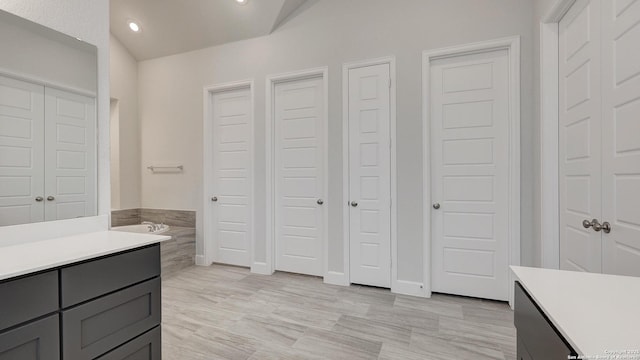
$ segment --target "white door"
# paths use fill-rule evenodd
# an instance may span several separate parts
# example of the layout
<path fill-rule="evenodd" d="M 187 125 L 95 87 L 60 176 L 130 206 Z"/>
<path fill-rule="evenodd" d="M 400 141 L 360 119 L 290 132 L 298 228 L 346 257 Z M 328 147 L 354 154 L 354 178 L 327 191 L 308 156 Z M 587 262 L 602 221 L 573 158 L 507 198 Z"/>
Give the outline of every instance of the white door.
<path fill-rule="evenodd" d="M 275 204 L 274 209 L 276 260 L 276 270 L 321 276 L 323 272 L 324 217 L 322 208 L 325 176 L 324 160 L 325 128 L 325 103 L 322 77 L 287 82 L 277 83 L 274 90 L 275 182 Z"/>
<path fill-rule="evenodd" d="M 603 75 L 602 158 L 602 199 L 603 213 L 601 221 L 611 222 L 612 229 L 610 233 L 602 233 L 603 253 L 603 273 L 640 276 L 640 2 L 636 1 L 603 1 L 602 12 L 602 53 Z"/>
<path fill-rule="evenodd" d="M 89 216 L 95 216 L 97 212 L 96 199 L 96 114 L 95 99 L 47 87 L 45 91 L 45 201 L 45 220 L 58 220 Z"/>
<path fill-rule="evenodd" d="M 212 95 L 213 149 L 213 187 L 212 204 L 213 208 L 212 231 L 215 245 L 214 262 L 243 266 L 251 266 L 252 213 L 251 190 L 252 183 L 251 144 L 252 125 L 251 92 L 249 88 L 245 88 L 216 93 Z"/>
<path fill-rule="evenodd" d="M 432 291 L 501 300 L 509 299 L 508 267 L 509 201 L 509 67 L 508 52 L 504 50 L 437 60 L 431 65 L 431 124 L 432 198 L 434 202 L 432 210 Z"/>
<path fill-rule="evenodd" d="M 601 147 L 600 44 L 600 0 L 578 0 L 559 23 L 559 183 L 560 205 L 560 268 L 565 270 L 601 272 L 601 235 L 593 230 L 584 228 L 582 224 L 584 220 L 602 219 L 601 186 Z"/>
<path fill-rule="evenodd" d="M 349 69 L 348 76 L 349 172 L 349 183 L 350 211 L 349 215 L 350 269 L 350 282 L 355 283 L 389 288 L 391 284 L 391 229 L 390 115 L 390 64 L 382 64 L 358 68 Z"/>
<path fill-rule="evenodd" d="M 44 87 L 0 76 L 0 226 L 23 224 L 44 220 L 44 204 L 43 200 L 44 180 Z"/>

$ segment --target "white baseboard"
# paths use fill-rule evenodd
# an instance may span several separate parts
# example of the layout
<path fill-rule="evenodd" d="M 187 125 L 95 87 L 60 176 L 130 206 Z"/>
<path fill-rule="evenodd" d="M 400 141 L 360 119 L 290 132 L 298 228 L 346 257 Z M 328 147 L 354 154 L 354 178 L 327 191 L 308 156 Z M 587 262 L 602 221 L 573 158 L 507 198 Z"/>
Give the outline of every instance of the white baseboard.
<path fill-rule="evenodd" d="M 264 262 L 254 262 L 251 266 L 251 273 L 259 274 L 264 275 L 272 275 L 272 273 L 268 268 L 266 263 Z"/>
<path fill-rule="evenodd" d="M 396 280 L 392 285 L 391 292 L 393 293 L 413 296 L 422 297 L 428 297 L 428 293 L 426 292 L 422 283 L 410 281 L 400 280 Z"/>
<path fill-rule="evenodd" d="M 205 256 L 203 255 L 196 255 L 195 257 L 195 261 L 196 265 L 201 266 L 208 266 L 211 264 L 207 264 L 205 260 Z"/>
<path fill-rule="evenodd" d="M 329 271 L 325 273 L 324 279 L 324 283 L 335 285 L 344 286 L 349 286 L 350 284 L 349 279 L 341 272 Z"/>

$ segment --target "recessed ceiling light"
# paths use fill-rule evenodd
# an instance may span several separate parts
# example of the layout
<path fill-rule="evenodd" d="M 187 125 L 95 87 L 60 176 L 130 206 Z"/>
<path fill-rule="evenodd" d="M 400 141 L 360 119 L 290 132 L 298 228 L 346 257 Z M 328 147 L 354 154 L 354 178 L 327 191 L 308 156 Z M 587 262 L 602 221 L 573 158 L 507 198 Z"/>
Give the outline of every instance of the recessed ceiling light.
<path fill-rule="evenodd" d="M 240 5 L 244 5 L 249 1 L 247 0 L 236 0 L 236 2 Z"/>
<path fill-rule="evenodd" d="M 140 27 L 136 22 L 130 21 L 129 24 L 128 23 L 130 29 L 134 32 L 138 32 L 140 31 Z"/>

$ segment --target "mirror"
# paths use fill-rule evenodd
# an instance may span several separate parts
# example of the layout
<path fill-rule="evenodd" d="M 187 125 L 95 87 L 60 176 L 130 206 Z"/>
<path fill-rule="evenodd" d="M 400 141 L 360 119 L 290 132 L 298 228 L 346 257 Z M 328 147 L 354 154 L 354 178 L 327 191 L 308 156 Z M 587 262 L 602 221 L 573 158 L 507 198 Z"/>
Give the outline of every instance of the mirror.
<path fill-rule="evenodd" d="M 6 12 L 0 10 L 0 226 L 91 216 L 97 215 L 97 144 L 96 137 L 97 48 L 90 44 Z"/>

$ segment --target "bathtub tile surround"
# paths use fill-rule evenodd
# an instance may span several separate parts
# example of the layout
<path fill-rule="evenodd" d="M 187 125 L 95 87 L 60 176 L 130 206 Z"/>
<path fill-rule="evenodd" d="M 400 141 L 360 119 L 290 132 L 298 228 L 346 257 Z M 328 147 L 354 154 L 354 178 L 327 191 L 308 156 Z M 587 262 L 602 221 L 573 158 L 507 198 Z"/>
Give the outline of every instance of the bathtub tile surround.
<path fill-rule="evenodd" d="M 161 244 L 162 277 L 170 277 L 180 270 L 191 266 L 195 264 L 196 241 L 195 242 L 196 211 L 152 209 L 134 209 L 118 210 L 112 211 L 112 227 L 125 226 L 139 224 L 143 222 L 163 223 L 170 226 L 169 230 L 162 235 L 171 236 L 171 240 L 166 241 Z"/>
<path fill-rule="evenodd" d="M 195 228 L 196 226 L 196 211 L 180 210 L 152 209 L 137 208 L 137 209 L 114 210 L 111 214 L 112 216 L 112 227 L 140 224 L 144 221 L 147 221 L 157 223 L 163 223 L 172 226 Z"/>
<path fill-rule="evenodd" d="M 141 209 L 140 217 L 141 221 L 148 221 L 156 223 L 163 223 L 172 226 L 196 228 L 196 211 L 174 210 L 148 209 Z"/>
<path fill-rule="evenodd" d="M 111 216 L 112 227 L 126 226 L 140 224 L 141 222 L 141 209 L 127 209 L 125 210 L 118 210 L 112 211 Z"/>
<path fill-rule="evenodd" d="M 170 277 L 180 270 L 187 268 L 195 264 L 195 253 L 196 249 L 195 240 L 195 228 L 187 227 L 171 226 L 169 230 L 162 235 L 172 236 L 172 239 L 161 244 L 161 255 L 162 277 Z"/>

